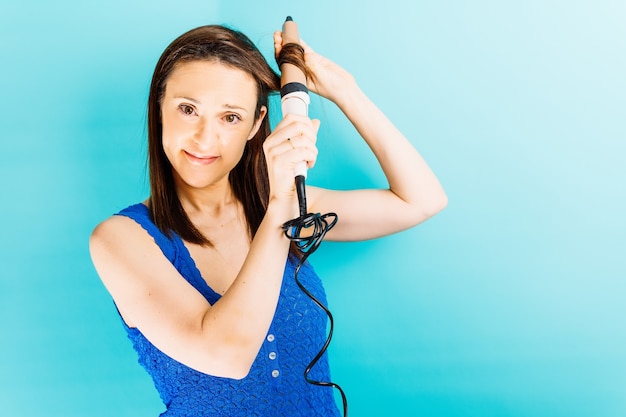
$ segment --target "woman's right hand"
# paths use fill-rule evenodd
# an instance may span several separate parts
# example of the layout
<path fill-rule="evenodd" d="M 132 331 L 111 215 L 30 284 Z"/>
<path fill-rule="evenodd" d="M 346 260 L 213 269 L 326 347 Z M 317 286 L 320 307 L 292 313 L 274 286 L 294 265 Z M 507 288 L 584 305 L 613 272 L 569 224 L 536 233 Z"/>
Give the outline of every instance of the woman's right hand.
<path fill-rule="evenodd" d="M 268 169 L 270 192 L 270 204 L 282 204 L 285 210 L 289 210 L 289 217 L 297 212 L 297 196 L 294 183 L 296 165 L 301 161 L 305 161 L 308 168 L 313 168 L 318 152 L 316 145 L 317 134 L 320 124 L 319 120 L 313 120 L 303 116 L 288 114 L 276 127 L 264 143 L 264 151 Z"/>

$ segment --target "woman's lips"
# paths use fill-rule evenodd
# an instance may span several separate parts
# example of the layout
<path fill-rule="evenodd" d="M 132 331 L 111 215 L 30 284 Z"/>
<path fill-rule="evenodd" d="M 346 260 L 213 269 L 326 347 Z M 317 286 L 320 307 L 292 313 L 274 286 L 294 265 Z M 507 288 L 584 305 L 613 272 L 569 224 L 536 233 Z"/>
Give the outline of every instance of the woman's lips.
<path fill-rule="evenodd" d="M 206 156 L 195 154 L 189 153 L 191 152 L 184 151 L 185 154 L 188 160 L 192 163 L 198 165 L 208 165 L 212 163 L 219 158 L 216 156 Z"/>

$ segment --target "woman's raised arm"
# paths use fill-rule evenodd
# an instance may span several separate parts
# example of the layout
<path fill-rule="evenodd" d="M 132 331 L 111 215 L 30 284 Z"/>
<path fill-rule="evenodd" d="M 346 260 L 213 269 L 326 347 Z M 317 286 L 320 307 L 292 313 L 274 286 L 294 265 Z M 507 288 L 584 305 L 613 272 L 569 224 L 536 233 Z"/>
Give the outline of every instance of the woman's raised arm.
<path fill-rule="evenodd" d="M 311 211 L 323 213 L 334 212 L 338 214 L 339 222 L 327 235 L 328 239 L 346 241 L 371 239 L 400 231 L 418 224 L 439 212 L 447 205 L 447 196 L 435 175 L 416 149 L 371 100 L 363 93 L 352 76 L 338 65 L 316 53 L 304 43 L 306 64 L 311 74 L 308 84 L 311 90 L 335 103 L 352 123 L 375 155 L 388 181 L 389 189 L 340 191 L 309 187 L 308 201 Z"/>

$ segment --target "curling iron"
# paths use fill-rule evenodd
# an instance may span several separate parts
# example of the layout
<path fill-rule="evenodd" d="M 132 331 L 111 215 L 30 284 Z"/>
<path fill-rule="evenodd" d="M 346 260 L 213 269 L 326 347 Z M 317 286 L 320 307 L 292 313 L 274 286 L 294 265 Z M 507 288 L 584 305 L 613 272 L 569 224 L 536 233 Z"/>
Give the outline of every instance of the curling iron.
<path fill-rule="evenodd" d="M 310 100 L 306 83 L 307 78 L 302 69 L 292 63 L 287 61 L 281 63 L 280 67 L 281 73 L 281 106 L 283 117 L 287 114 L 295 114 L 304 116 L 308 116 L 308 108 Z M 305 189 L 305 180 L 307 176 L 307 167 L 305 161 L 300 161 L 295 168 L 295 173 L 296 189 L 298 196 L 300 215 L 303 216 L 307 214 Z M 297 25 L 289 15 L 284 23 L 282 31 L 283 45 L 294 44 L 299 46 L 300 42 Z"/>
<path fill-rule="evenodd" d="M 311 254 L 316 250 L 326 234 L 337 223 L 337 214 L 329 213 L 323 215 L 307 213 L 305 189 L 305 181 L 307 174 L 306 162 L 302 161 L 295 166 L 295 180 L 300 216 L 283 224 L 284 233 L 295 245 L 302 255 L 295 270 L 294 275 L 295 280 L 300 289 L 320 308 L 327 314 L 330 324 L 326 341 L 321 349 L 305 370 L 304 375 L 306 381 L 314 385 L 337 388 L 342 398 L 344 417 L 347 417 L 347 397 L 339 385 L 329 381 L 319 381 L 312 379 L 309 374 L 314 366 L 326 351 L 332 338 L 334 323 L 333 317 L 328 308 L 309 291 L 298 279 L 298 275 L 300 268 Z M 310 100 L 306 84 L 307 76 L 303 58 L 304 50 L 301 46 L 296 24 L 289 15 L 283 25 L 282 35 L 283 39 L 283 48 L 277 60 L 281 71 L 281 105 L 283 116 L 287 114 L 294 114 L 308 116 L 308 107 Z M 286 48 L 293 48 L 297 49 L 301 59 L 294 61 L 290 58 L 285 58 L 284 52 Z M 300 233 L 305 229 L 309 231 L 304 236 Z"/>

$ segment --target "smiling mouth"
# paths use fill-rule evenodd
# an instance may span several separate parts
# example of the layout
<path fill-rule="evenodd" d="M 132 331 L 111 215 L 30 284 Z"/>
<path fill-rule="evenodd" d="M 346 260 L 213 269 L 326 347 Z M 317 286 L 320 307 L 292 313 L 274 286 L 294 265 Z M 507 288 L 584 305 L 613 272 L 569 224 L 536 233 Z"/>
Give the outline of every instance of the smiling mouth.
<path fill-rule="evenodd" d="M 188 160 L 192 163 L 198 165 L 208 165 L 212 163 L 219 158 L 216 156 L 204 156 L 192 154 L 186 151 L 184 151 L 185 154 Z"/>

